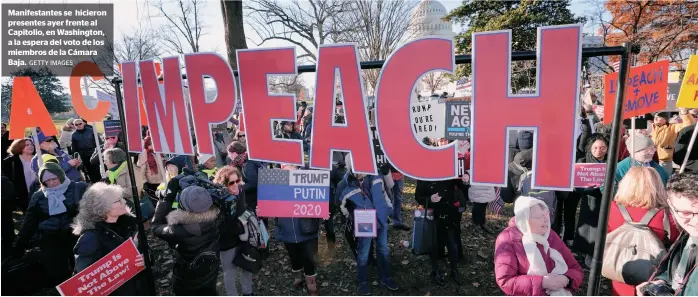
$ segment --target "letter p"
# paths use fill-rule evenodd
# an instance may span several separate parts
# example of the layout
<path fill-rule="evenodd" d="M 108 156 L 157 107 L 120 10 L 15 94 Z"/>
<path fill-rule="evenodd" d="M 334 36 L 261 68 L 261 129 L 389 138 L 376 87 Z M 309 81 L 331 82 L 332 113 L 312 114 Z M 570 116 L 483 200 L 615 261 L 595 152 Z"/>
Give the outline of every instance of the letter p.
<path fill-rule="evenodd" d="M 536 89 L 534 94 L 517 95 L 511 94 L 511 30 L 473 34 L 472 46 L 473 50 L 472 142 L 471 179 L 473 184 L 500 186 L 506 186 L 508 151 L 508 130 L 534 130 L 533 165 L 533 189 L 570 190 L 573 184 L 573 165 L 575 161 L 576 145 L 575 125 L 578 106 L 581 54 L 581 25 L 576 25 L 553 26 L 538 28 L 538 40 Z"/>

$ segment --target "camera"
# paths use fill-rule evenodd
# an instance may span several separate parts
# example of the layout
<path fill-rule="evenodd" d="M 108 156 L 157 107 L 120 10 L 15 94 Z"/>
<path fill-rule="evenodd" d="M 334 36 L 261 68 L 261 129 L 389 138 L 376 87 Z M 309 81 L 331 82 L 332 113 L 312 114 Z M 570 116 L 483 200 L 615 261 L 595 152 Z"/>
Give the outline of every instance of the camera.
<path fill-rule="evenodd" d="M 643 286 L 642 291 L 645 296 L 672 296 L 674 295 L 674 291 L 672 288 L 665 284 L 656 284 L 650 283 L 644 287 Z"/>

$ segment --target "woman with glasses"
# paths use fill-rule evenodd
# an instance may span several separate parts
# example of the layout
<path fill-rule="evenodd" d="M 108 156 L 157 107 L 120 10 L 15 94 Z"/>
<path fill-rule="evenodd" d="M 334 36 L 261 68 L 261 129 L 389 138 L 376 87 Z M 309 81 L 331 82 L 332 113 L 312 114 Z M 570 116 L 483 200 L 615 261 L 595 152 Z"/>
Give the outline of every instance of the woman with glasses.
<path fill-rule="evenodd" d="M 73 234 L 79 237 L 74 249 L 75 259 L 75 271 L 79 272 L 88 267 L 102 258 L 126 241 L 132 239 L 137 244 L 137 220 L 127 205 L 123 195 L 124 191 L 121 187 L 100 182 L 93 185 L 87 190 L 79 204 L 79 212 L 74 221 L 73 228 Z M 143 272 L 129 280 L 110 295 L 116 296 L 125 295 L 146 295 L 150 293 L 143 286 L 146 285 Z M 139 254 L 136 258 L 135 266 L 145 266 L 143 256 Z"/>
<path fill-rule="evenodd" d="M 618 189 L 609 211 L 608 234 L 625 224 L 628 219 L 638 223 L 651 217 L 647 225 L 659 239 L 668 244 L 673 243 L 678 236 L 679 232 L 672 217 L 665 210 L 667 206 L 667 194 L 660 176 L 660 172 L 653 168 L 638 166 L 633 166 L 625 175 L 618 185 Z M 636 294 L 635 286 L 612 280 L 612 293 L 616 296 L 631 296 Z M 625 218 L 626 213 L 630 218 Z"/>
<path fill-rule="evenodd" d="M 78 212 L 78 204 L 83 194 L 87 188 L 87 184 L 80 182 L 74 182 L 67 178 L 60 165 L 52 162 L 46 162 L 40 170 L 38 175 L 41 185 L 41 189 L 32 195 L 29 205 L 25 213 L 24 221 L 17 237 L 14 250 L 17 257 L 22 257 L 29 242 L 38 230 L 40 234 L 39 246 L 49 286 L 56 286 L 71 277 L 74 260 L 73 248 L 78 238 L 72 234 L 71 224 Z"/>
<path fill-rule="evenodd" d="M 78 159 L 74 159 L 58 147 L 58 144 L 55 137 L 51 136 L 45 136 L 43 132 L 38 132 L 37 138 L 42 155 L 49 155 L 54 156 L 57 162 L 70 180 L 74 182 L 81 181 L 82 177 L 78 169 L 77 168 L 83 163 Z M 39 156 L 36 154 L 32 160 L 32 168 L 35 172 L 39 172 L 39 167 L 43 164 L 39 160 Z"/>
<path fill-rule="evenodd" d="M 223 221 L 220 228 L 220 240 L 219 244 L 221 263 L 224 276 L 224 285 L 228 296 L 238 296 L 236 281 L 236 275 L 237 267 L 233 263 L 237 253 L 237 247 L 241 244 L 240 235 L 245 234 L 245 227 L 239 218 L 246 210 L 244 191 L 242 189 L 242 177 L 239 170 L 232 166 L 226 166 L 218 170 L 214 179 L 214 183 L 226 186 L 231 195 L 225 201 L 221 206 Z M 241 275 L 240 280 L 243 296 L 251 296 L 253 293 L 252 273 L 241 269 Z"/>
<path fill-rule="evenodd" d="M 496 240 L 494 261 L 496 282 L 506 295 L 531 296 L 571 296 L 579 289 L 584 277 L 583 270 L 571 252 L 556 233 L 551 231 L 550 212 L 546 203 L 536 198 L 525 196 L 519 196 L 516 201 L 514 207 L 514 217 L 509 221 L 509 226 L 500 233 Z"/>

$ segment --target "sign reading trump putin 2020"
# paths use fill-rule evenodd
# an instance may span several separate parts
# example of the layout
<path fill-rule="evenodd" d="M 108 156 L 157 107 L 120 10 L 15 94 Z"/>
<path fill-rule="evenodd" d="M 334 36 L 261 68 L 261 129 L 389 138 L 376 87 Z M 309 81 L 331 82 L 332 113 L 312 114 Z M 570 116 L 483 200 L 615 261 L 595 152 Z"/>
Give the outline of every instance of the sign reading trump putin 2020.
<path fill-rule="evenodd" d="M 123 82 L 123 101 L 130 152 L 142 152 L 141 125 L 149 125 L 154 149 L 157 153 L 194 154 L 191 131 L 196 136 L 198 152 L 212 155 L 214 148 L 210 125 L 226 122 L 234 113 L 236 101 L 242 103 L 249 159 L 283 164 L 304 165 L 303 140 L 273 138 L 272 120 L 295 120 L 297 98 L 290 94 L 271 94 L 267 88 L 269 75 L 297 75 L 296 49 L 291 47 L 236 50 L 239 80 L 236 80 L 227 60 L 215 53 L 194 53 L 184 55 L 188 89 L 182 87 L 180 57 L 162 58 L 162 82 L 158 81 L 155 60 L 125 62 L 120 65 Z M 505 186 L 507 172 L 507 131 L 511 129 L 530 129 L 534 131 L 533 188 L 558 190 L 571 189 L 573 184 L 573 168 L 576 143 L 575 131 L 581 63 L 581 24 L 538 27 L 537 84 L 534 94 L 512 94 L 511 87 L 511 30 L 474 33 L 472 38 L 471 183 L 479 185 Z M 425 37 L 405 43 L 389 56 L 381 70 L 375 94 L 377 136 L 385 158 L 398 170 L 410 177 L 422 180 L 439 180 L 455 178 L 458 174 L 456 143 L 441 147 L 428 147 L 415 137 L 410 117 L 410 102 L 414 85 L 426 74 L 433 71 L 449 73 L 455 71 L 454 40 L 438 37 Z M 320 45 L 317 56 L 313 129 L 308 166 L 313 169 L 330 170 L 332 151 L 350 152 L 354 173 L 378 174 L 374 152 L 356 44 Z M 11 119 L 12 133 L 19 133 L 26 127 L 40 126 L 47 135 L 55 135 L 56 130 L 30 81 L 15 78 Z M 74 105 L 81 116 L 104 117 L 110 104 L 103 100 L 91 111 L 79 99 L 79 78 L 85 75 L 98 79 L 104 79 L 95 64 L 83 61 L 74 69 L 71 84 Z M 339 91 L 344 99 L 345 124 L 335 124 L 333 120 L 336 96 Z M 204 77 L 212 78 L 217 88 L 217 98 L 209 100 L 204 91 Z M 341 89 L 335 90 L 335 73 L 339 73 Z M 189 94 L 190 102 L 185 102 L 185 91 Z M 17 86 L 26 88 L 16 92 Z"/>

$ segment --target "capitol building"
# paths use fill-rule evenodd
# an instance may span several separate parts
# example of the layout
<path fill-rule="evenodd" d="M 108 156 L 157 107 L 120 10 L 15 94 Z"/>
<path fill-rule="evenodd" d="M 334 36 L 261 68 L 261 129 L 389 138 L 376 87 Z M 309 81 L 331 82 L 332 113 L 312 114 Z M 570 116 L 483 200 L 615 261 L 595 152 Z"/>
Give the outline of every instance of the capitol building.
<path fill-rule="evenodd" d="M 412 14 L 407 41 L 429 36 L 433 36 L 452 39 L 456 34 L 453 30 L 453 25 L 449 22 L 442 20 L 448 13 L 447 9 L 439 1 L 431 0 L 422 0 L 415 9 Z M 444 91 L 452 95 L 455 91 L 455 83 L 447 81 L 444 85 L 433 92 L 440 95 Z M 420 82 L 417 86 L 419 94 L 425 97 L 432 95 L 430 90 L 424 82 Z"/>

